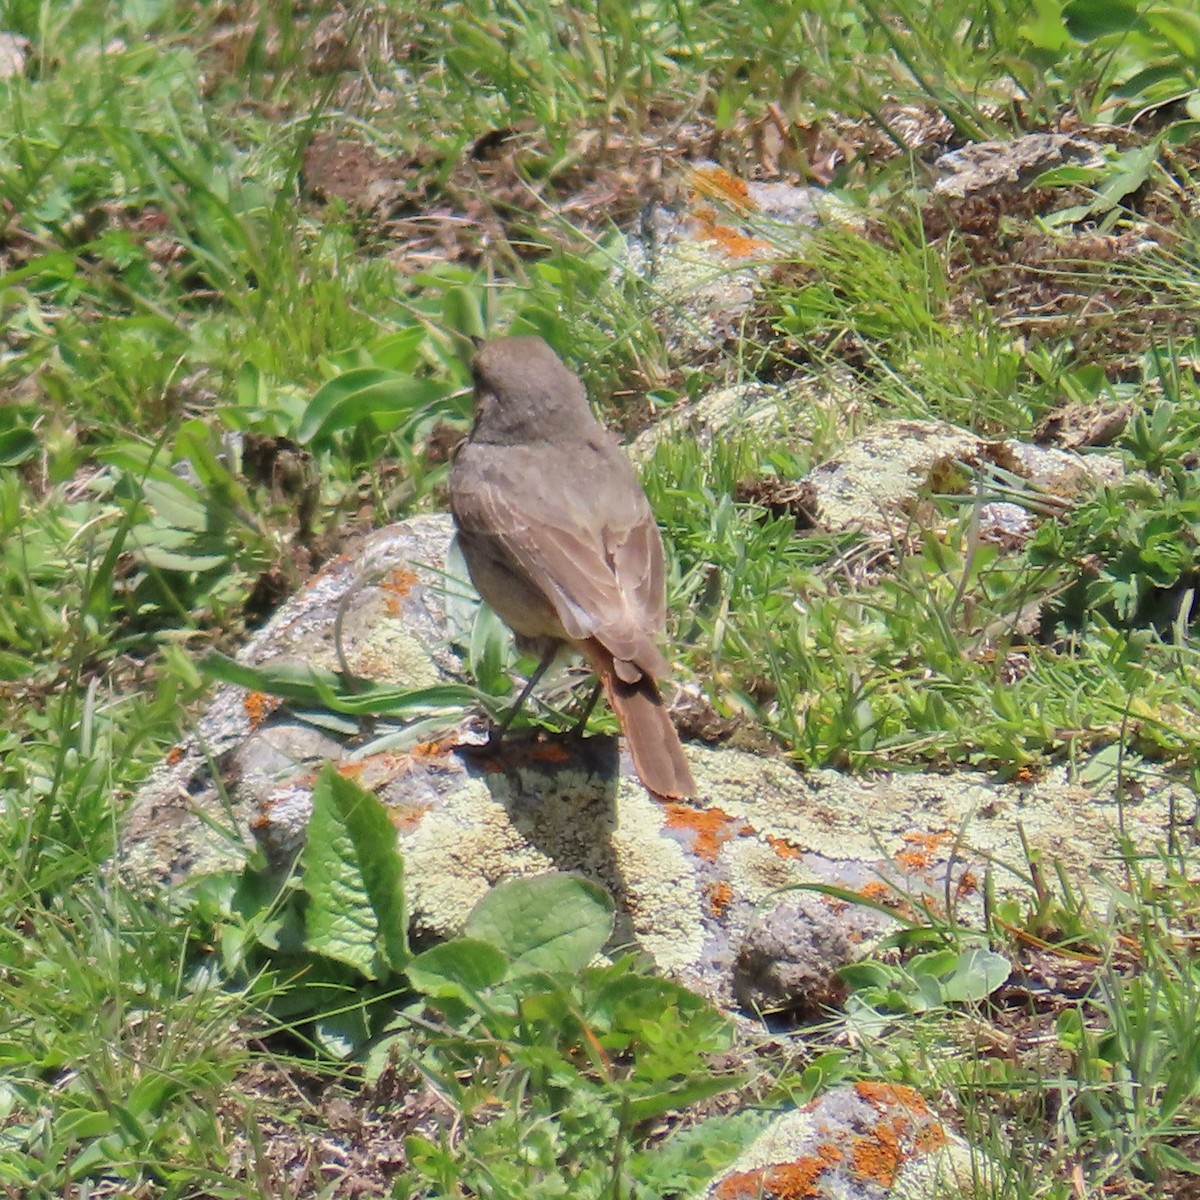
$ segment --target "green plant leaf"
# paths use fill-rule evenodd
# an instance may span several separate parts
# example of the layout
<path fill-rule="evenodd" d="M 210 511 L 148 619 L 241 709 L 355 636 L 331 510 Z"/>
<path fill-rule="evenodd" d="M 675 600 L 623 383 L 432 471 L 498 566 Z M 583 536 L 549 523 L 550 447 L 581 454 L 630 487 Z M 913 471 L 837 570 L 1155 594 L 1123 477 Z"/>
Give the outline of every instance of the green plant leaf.
<path fill-rule="evenodd" d="M 953 974 L 942 985 L 943 999 L 949 1003 L 964 1003 L 981 1001 L 1001 987 L 1008 980 L 1012 969 L 1010 961 L 1001 955 L 980 946 L 966 952 L 961 956 Z"/>
<path fill-rule="evenodd" d="M 628 1118 L 636 1123 L 652 1119 L 674 1110 L 682 1110 L 709 1097 L 736 1087 L 741 1081 L 738 1077 L 714 1075 L 709 1077 L 693 1078 L 663 1089 L 640 1096 L 628 1103 Z"/>
<path fill-rule="evenodd" d="M 36 452 L 38 445 L 38 438 L 32 430 L 14 422 L 7 427 L 0 426 L 0 467 L 13 467 L 27 460 Z M 4 419 L 4 410 L 0 408 L 0 420 Z"/>
<path fill-rule="evenodd" d="M 402 863 L 395 832 L 384 805 L 375 796 L 339 774 L 331 763 L 323 768 L 313 789 L 313 810 L 301 862 L 303 885 L 311 900 L 304 920 L 308 949 L 353 967 L 371 979 L 404 968 L 408 958 Z"/>
<path fill-rule="evenodd" d="M 1072 35 L 1082 40 L 1089 41 L 1108 34 L 1126 32 L 1138 24 L 1139 12 L 1138 5 L 1130 0 L 1073 0 L 1064 7 L 1063 13 L 1066 24 Z"/>
<path fill-rule="evenodd" d="M 472 1006 L 479 993 L 503 981 L 508 973 L 508 960 L 502 951 L 489 942 L 473 938 L 460 937 L 431 948 L 414 957 L 406 968 L 409 980 L 418 991 L 431 996 L 462 999 Z"/>
<path fill-rule="evenodd" d="M 444 384 L 376 367 L 362 367 L 345 371 L 321 387 L 304 412 L 296 436 L 301 444 L 319 444 L 325 442 L 332 434 L 355 429 L 366 419 L 373 418 L 382 430 L 392 428 L 414 412 L 425 408 L 450 394 L 451 389 Z"/>
<path fill-rule="evenodd" d="M 345 680 L 336 673 L 318 670 L 304 664 L 286 663 L 252 668 L 218 652 L 212 652 L 201 661 L 201 670 L 212 679 L 281 697 L 304 707 L 354 715 L 417 715 L 424 712 L 453 711 L 480 699 L 477 691 L 465 685 L 445 684 L 419 689 L 406 689 L 358 681 L 353 692 L 349 691 Z"/>
<path fill-rule="evenodd" d="M 514 975 L 536 971 L 571 972 L 581 970 L 601 949 L 612 932 L 613 903 L 601 887 L 576 876 L 563 873 L 551 873 L 528 879 L 514 879 L 498 884 L 480 900 L 466 922 L 466 934 L 491 943 L 510 958 Z"/>

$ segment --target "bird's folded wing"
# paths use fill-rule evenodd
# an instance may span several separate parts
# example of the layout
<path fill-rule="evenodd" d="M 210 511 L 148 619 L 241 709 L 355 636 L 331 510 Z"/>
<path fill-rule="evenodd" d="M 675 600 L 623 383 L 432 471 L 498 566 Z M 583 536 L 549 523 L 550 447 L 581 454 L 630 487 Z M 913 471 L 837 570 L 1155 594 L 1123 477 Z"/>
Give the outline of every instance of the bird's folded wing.
<path fill-rule="evenodd" d="M 546 595 L 569 637 L 580 641 L 594 637 L 618 659 L 630 661 L 657 677 L 669 670 L 654 641 L 664 618 L 662 550 L 657 528 L 635 477 L 633 495 L 596 505 L 598 483 L 587 463 L 554 464 L 522 448 L 507 447 L 503 455 L 479 454 L 471 486 L 456 488 L 455 512 L 463 527 L 497 539 L 534 584 Z M 553 478 L 559 465 L 563 471 L 574 469 L 569 492 L 538 486 L 536 480 Z M 462 453 L 474 453 L 475 447 L 465 446 Z"/>

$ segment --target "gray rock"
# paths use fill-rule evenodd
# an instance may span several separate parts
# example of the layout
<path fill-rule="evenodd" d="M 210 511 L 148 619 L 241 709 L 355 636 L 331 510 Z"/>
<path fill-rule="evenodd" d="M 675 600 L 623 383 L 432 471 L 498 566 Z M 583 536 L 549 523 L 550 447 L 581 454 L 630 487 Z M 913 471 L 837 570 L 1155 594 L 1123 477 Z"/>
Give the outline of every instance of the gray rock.
<path fill-rule="evenodd" d="M 1032 133 L 1004 142 L 986 142 L 974 143 L 943 155 L 934 162 L 934 170 L 937 177 L 933 190 L 935 197 L 959 198 L 995 191 L 1024 189 L 1044 172 L 1054 167 L 1070 165 L 1092 168 L 1101 166 L 1106 162 L 1101 144 L 1063 134 Z"/>
<path fill-rule="evenodd" d="M 629 446 L 631 456 L 639 460 L 650 457 L 660 442 L 684 436 L 708 448 L 721 436 L 737 436 L 753 430 L 768 434 L 786 429 L 788 436 L 801 438 L 814 428 L 823 415 L 844 413 L 859 403 L 852 379 L 847 372 L 831 371 L 819 376 L 793 379 L 781 385 L 749 381 L 715 389 L 694 402 L 678 409 L 638 435 Z"/>
<path fill-rule="evenodd" d="M 0 31 L 0 79 L 23 75 L 30 45 L 29 41 L 25 36 Z"/>
<path fill-rule="evenodd" d="M 876 929 L 852 905 L 839 931 L 825 919 L 820 898 L 796 899 L 797 884 L 832 885 L 868 900 L 977 927 L 982 923 L 981 880 L 994 863 L 997 892 L 1013 891 L 1025 871 L 1025 843 L 1056 860 L 1079 890 L 1107 902 L 1090 878 L 1093 866 L 1117 853 L 1119 826 L 1136 843 L 1163 842 L 1174 812 L 1185 822 L 1193 811 L 1185 788 L 1146 780 L 1140 803 L 1119 805 L 1111 788 L 1078 786 L 1060 769 L 1021 787 L 978 773 L 846 776 L 829 769 L 800 774 L 784 762 L 727 749 L 686 748 L 701 795 L 693 804 L 659 804 L 644 791 L 615 739 L 545 735 L 510 737 L 498 756 L 479 753 L 479 736 L 456 711 L 442 719 L 439 734 L 377 742 L 379 731 L 321 725 L 262 695 L 222 686 L 196 728 L 141 790 L 128 814 L 120 846 L 120 865 L 128 876 L 167 884 L 208 872 L 239 869 L 256 843 L 283 867 L 303 843 L 317 767 L 324 758 L 379 796 L 389 808 L 405 858 L 414 933 L 423 938 L 457 934 L 476 901 L 499 880 L 557 869 L 577 871 L 603 884 L 618 900 L 620 916 L 614 946 L 638 946 L 669 974 L 725 1005 L 740 999 L 762 1009 L 804 1006 L 822 984 L 813 954 L 845 959 Z M 371 534 L 356 557 L 333 561 L 248 644 L 241 658 L 250 663 L 289 660 L 333 667 L 340 661 L 365 678 L 418 686 L 458 669 L 448 644 L 448 610 L 467 603 L 465 585 L 448 570 L 450 526 L 445 518 L 427 516 Z M 470 628 L 461 613 L 453 627 Z"/>
<path fill-rule="evenodd" d="M 689 174 L 690 197 L 685 211 L 653 210 L 642 237 L 629 244 L 629 266 L 648 279 L 663 302 L 656 313 L 669 347 L 680 360 L 695 364 L 736 341 L 764 281 L 775 264 L 795 252 L 795 245 L 826 216 L 838 211 L 837 202 L 819 189 L 783 183 L 743 182 L 713 163 L 697 163 Z"/>
<path fill-rule="evenodd" d="M 931 483 L 931 473 L 938 464 L 959 462 L 989 465 L 1043 494 L 1049 507 L 1061 506 L 1097 485 L 1117 482 L 1123 470 L 1118 458 L 1096 454 L 1084 456 L 1069 451 L 1010 440 L 996 442 L 943 422 L 906 419 L 880 423 L 846 446 L 843 451 L 805 476 L 815 498 L 819 528 L 832 532 L 855 530 L 893 538 L 914 524 L 914 503 L 924 490 L 945 491 L 945 484 Z M 1012 513 L 991 509 L 998 540 L 1014 530 Z M 986 537 L 990 535 L 986 525 L 981 532 Z"/>
<path fill-rule="evenodd" d="M 739 948 L 734 968 L 733 991 L 739 1005 L 748 1012 L 764 1014 L 785 1011 L 813 1019 L 840 1005 L 845 990 L 837 975 L 839 969 L 863 956 L 892 924 L 882 913 L 864 905 L 853 905 L 834 897 L 810 892 L 789 892 L 780 897 L 765 913 L 752 922 Z"/>
<path fill-rule="evenodd" d="M 962 1200 L 979 1195 L 979 1183 L 993 1173 L 992 1164 L 944 1126 L 915 1090 L 901 1085 L 866 1081 L 835 1087 L 808 1106 L 780 1115 L 704 1193 L 706 1200 L 790 1200 L 794 1197 L 828 1200 Z"/>

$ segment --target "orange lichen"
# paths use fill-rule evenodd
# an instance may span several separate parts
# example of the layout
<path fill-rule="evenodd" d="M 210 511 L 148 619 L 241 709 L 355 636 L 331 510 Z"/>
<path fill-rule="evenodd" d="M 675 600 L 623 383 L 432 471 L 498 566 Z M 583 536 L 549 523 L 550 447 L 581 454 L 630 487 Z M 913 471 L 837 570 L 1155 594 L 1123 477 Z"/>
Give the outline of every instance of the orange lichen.
<path fill-rule="evenodd" d="M 309 582 L 309 586 L 319 580 L 321 580 L 335 573 L 343 567 L 350 561 L 349 556 L 345 555 L 337 555 L 325 562 Z"/>
<path fill-rule="evenodd" d="M 893 889 L 887 884 L 880 880 L 876 880 L 867 883 L 858 890 L 858 894 L 866 899 L 881 903 L 889 903 L 894 895 Z"/>
<path fill-rule="evenodd" d="M 175 766 L 183 759 L 185 751 L 182 746 L 175 745 L 167 752 L 166 759 L 167 766 Z"/>
<path fill-rule="evenodd" d="M 917 1132 L 914 1141 L 915 1150 L 922 1154 L 927 1154 L 944 1148 L 949 1141 L 944 1127 L 938 1121 L 932 1121 Z"/>
<path fill-rule="evenodd" d="M 338 763 L 335 768 L 338 774 L 344 778 L 356 781 L 361 777 L 367 768 L 367 764 L 366 760 L 359 760 L 355 761 Z"/>
<path fill-rule="evenodd" d="M 900 1106 L 920 1115 L 929 1115 L 929 1110 L 919 1092 L 909 1086 L 873 1081 L 859 1081 L 853 1085 L 859 1097 L 881 1110 L 889 1109 Z"/>
<path fill-rule="evenodd" d="M 750 197 L 748 183 L 718 166 L 696 168 L 691 174 L 691 182 L 696 194 L 717 200 L 741 212 L 754 212 L 757 207 Z"/>
<path fill-rule="evenodd" d="M 787 839 L 776 835 L 766 834 L 766 841 L 777 856 L 783 859 L 798 859 L 804 856 L 805 851 Z"/>
<path fill-rule="evenodd" d="M 966 895 L 972 893 L 977 893 L 979 890 L 979 882 L 975 874 L 966 869 L 962 874 L 957 882 L 955 889 L 955 894 L 956 898 L 961 898 Z"/>
<path fill-rule="evenodd" d="M 707 206 L 700 206 L 693 214 L 699 226 L 698 235 L 701 239 L 716 242 L 730 257 L 747 257 L 756 252 L 767 248 L 767 243 L 746 234 L 727 224 L 721 223 L 715 210 Z"/>
<path fill-rule="evenodd" d="M 929 869 L 940 846 L 952 836 L 947 830 L 939 833 L 921 833 L 911 832 L 903 836 L 908 848 L 899 852 L 895 857 L 897 864 L 910 871 L 921 871 Z"/>
<path fill-rule="evenodd" d="M 690 832 L 693 837 L 692 849 L 699 856 L 709 861 L 715 861 L 723 845 L 735 836 L 740 836 L 749 831 L 749 826 L 717 808 L 699 810 L 684 804 L 668 803 L 666 807 L 666 828 Z"/>
<path fill-rule="evenodd" d="M 243 707 L 252 728 L 258 728 L 278 705 L 278 700 L 258 691 L 251 691 L 246 693 L 243 702 Z"/>
<path fill-rule="evenodd" d="M 411 754 L 413 758 L 422 761 L 442 757 L 457 745 L 457 739 L 451 737 L 418 744 L 412 749 Z"/>
<path fill-rule="evenodd" d="M 709 910 L 713 916 L 719 916 L 726 910 L 733 899 L 733 889 L 729 883 L 724 881 L 711 884 L 706 889 L 708 900 Z"/>
<path fill-rule="evenodd" d="M 406 803 L 388 806 L 388 815 L 394 827 L 400 832 L 408 832 L 417 827 L 425 816 L 430 810 L 430 804 L 407 802 Z"/>
<path fill-rule="evenodd" d="M 844 1153 L 831 1143 L 818 1146 L 815 1155 L 807 1155 L 792 1162 L 732 1173 L 723 1180 L 713 1193 L 714 1200 L 799 1200 L 817 1195 L 821 1175 L 841 1161 Z"/>
<path fill-rule="evenodd" d="M 858 1177 L 890 1187 L 907 1156 L 901 1141 L 902 1126 L 883 1121 L 876 1128 L 873 1134 L 852 1139 L 850 1147 L 850 1160 L 853 1171 Z"/>
<path fill-rule="evenodd" d="M 401 598 L 407 596 L 413 587 L 419 581 L 416 573 L 410 569 L 398 567 L 389 572 L 381 582 L 381 587 Z"/>

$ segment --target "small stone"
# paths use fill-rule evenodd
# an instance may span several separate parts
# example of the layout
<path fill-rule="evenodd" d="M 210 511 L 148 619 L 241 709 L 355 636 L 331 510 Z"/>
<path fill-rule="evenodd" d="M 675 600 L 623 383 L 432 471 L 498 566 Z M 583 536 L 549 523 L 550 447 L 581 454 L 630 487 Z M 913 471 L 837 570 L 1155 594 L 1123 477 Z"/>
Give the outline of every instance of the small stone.
<path fill-rule="evenodd" d="M 23 36 L 0 31 L 0 79 L 23 75 L 30 45 L 29 40 Z"/>

